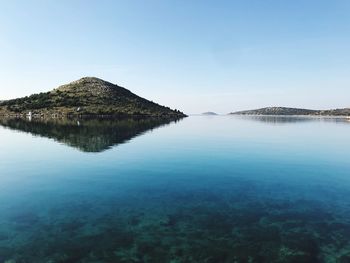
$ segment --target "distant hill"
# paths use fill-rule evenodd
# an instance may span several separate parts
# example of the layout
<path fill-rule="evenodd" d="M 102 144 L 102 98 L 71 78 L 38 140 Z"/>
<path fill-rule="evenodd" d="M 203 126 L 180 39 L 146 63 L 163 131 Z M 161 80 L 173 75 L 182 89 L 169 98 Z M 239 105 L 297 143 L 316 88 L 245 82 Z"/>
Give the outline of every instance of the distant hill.
<path fill-rule="evenodd" d="M 325 110 L 321 110 L 317 113 L 319 113 L 319 115 L 329 116 L 327 115 L 332 116 L 350 116 L 350 108 L 346 108 L 342 109 L 337 109 Z"/>
<path fill-rule="evenodd" d="M 318 116 L 350 116 L 350 108 L 341 109 L 325 110 L 319 110 L 301 109 L 297 108 L 277 107 L 268 107 L 264 108 L 258 109 L 253 110 L 239 111 L 231 113 L 229 114 L 234 115 L 290 115 L 297 115 Z"/>
<path fill-rule="evenodd" d="M 58 117 L 65 116 L 131 116 L 176 117 L 185 117 L 185 114 L 177 110 L 173 110 L 168 107 L 162 106 L 146 99 L 140 97 L 128 90 L 122 87 L 100 79 L 92 77 L 86 77 L 59 87 L 49 92 L 31 95 L 27 97 L 4 101 L 0 102 L 0 115 L 15 116 L 26 116 L 30 111 L 32 116 Z"/>
<path fill-rule="evenodd" d="M 217 113 L 213 112 L 205 112 L 201 114 L 204 115 L 213 115 L 211 116 L 215 115 L 219 115 Z"/>

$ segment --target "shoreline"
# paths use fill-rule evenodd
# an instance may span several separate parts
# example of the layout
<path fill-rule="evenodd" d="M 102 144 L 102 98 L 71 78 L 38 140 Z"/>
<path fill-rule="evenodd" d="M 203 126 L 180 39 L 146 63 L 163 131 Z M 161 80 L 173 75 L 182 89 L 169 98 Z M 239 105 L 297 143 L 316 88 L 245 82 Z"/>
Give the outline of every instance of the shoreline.
<path fill-rule="evenodd" d="M 350 119 L 350 116 L 348 115 L 281 115 L 263 114 L 226 114 L 229 116 L 240 116 L 257 117 L 295 117 L 313 118 L 343 118 Z"/>

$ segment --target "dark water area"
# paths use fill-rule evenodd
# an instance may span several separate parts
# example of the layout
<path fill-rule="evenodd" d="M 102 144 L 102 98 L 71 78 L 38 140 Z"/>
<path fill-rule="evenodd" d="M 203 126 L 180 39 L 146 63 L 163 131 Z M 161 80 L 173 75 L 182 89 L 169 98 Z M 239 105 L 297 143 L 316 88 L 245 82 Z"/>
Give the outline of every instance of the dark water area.
<path fill-rule="evenodd" d="M 348 119 L 336 119 L 285 117 L 194 116 L 174 122 L 159 120 L 81 120 L 47 121 L 1 120 L 0 126 L 0 262 L 12 263 L 27 262 L 49 263 L 101 262 L 186 263 L 281 262 L 324 262 L 345 263 L 350 261 L 350 123 Z"/>

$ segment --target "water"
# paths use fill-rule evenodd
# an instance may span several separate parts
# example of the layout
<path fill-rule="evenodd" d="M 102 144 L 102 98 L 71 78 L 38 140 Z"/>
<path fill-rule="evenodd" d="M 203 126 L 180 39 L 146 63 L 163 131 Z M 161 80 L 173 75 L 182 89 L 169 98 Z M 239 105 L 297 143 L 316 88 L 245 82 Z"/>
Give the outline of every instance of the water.
<path fill-rule="evenodd" d="M 153 120 L 129 120 L 115 121 L 71 120 L 39 123 L 35 122 L 1 120 L 0 130 L 0 262 L 12 263 L 27 262 L 45 263 L 106 262 L 183 263 L 284 262 L 350 262 L 350 122 L 346 119 L 325 119 L 266 117 L 246 118 L 223 116 L 193 116 L 176 122 Z"/>

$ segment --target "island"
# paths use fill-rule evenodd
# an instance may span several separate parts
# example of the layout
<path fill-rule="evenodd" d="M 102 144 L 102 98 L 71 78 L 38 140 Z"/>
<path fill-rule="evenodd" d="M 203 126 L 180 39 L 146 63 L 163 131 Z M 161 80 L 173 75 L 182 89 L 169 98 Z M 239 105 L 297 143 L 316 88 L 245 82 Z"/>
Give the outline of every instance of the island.
<path fill-rule="evenodd" d="M 202 115 L 211 116 L 219 115 L 217 113 L 213 112 L 205 112 L 203 113 L 202 114 Z"/>
<path fill-rule="evenodd" d="M 0 101 L 0 116 L 11 117 L 29 117 L 33 118 L 42 117 L 52 117 L 56 118 L 61 117 L 83 117 L 87 116 L 102 117 L 121 117 L 136 116 L 151 117 L 176 118 L 182 118 L 187 116 L 184 113 L 176 109 L 171 109 L 148 100 L 141 97 L 124 88 L 98 78 L 92 77 L 85 77 L 78 80 L 59 87 L 49 92 L 31 95 L 26 97 L 3 101 Z"/>
<path fill-rule="evenodd" d="M 265 107 L 267 108 L 263 108 L 252 110 L 240 111 L 229 113 L 231 115 L 279 115 L 294 116 L 292 115 L 299 116 L 350 116 L 350 108 L 336 109 L 324 110 L 320 110 L 302 109 L 298 108 L 278 107 Z"/>

